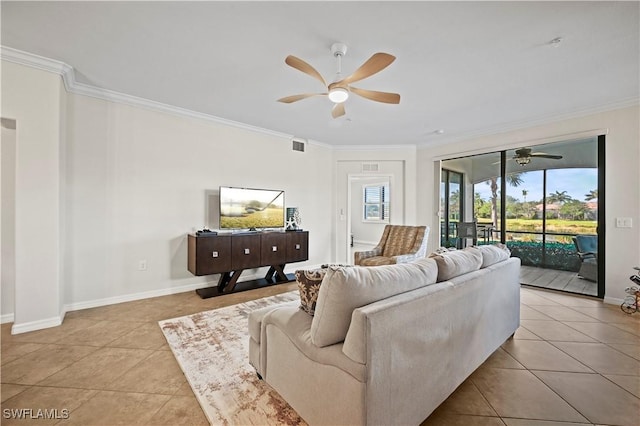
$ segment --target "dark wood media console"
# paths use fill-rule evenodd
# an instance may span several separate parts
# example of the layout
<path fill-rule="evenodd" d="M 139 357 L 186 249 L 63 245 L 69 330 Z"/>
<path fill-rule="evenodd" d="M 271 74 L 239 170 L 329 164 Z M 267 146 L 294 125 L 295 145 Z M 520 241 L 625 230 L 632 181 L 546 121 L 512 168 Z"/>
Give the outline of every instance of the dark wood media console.
<path fill-rule="evenodd" d="M 199 276 L 221 274 L 217 286 L 195 290 L 203 298 L 207 298 L 238 291 L 293 281 L 293 274 L 284 274 L 284 268 L 286 264 L 308 260 L 308 231 L 288 231 L 286 232 L 268 232 L 225 234 L 205 236 L 188 235 L 188 269 L 192 274 Z M 253 280 L 239 283 L 238 279 L 243 270 L 266 266 L 270 267 L 264 278 L 259 280 Z"/>

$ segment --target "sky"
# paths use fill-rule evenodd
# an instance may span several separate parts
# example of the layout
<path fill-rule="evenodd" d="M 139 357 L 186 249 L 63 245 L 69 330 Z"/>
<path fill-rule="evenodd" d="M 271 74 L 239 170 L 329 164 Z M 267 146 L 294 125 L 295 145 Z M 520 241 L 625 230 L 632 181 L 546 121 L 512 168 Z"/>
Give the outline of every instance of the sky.
<path fill-rule="evenodd" d="M 597 189 L 597 177 L 598 173 L 596 168 L 578 168 L 574 169 L 553 169 L 547 171 L 547 196 L 552 193 L 565 191 L 574 199 L 585 201 L 585 195 L 591 191 Z M 528 190 L 526 201 L 540 201 L 543 196 L 543 171 L 523 172 L 521 176 L 523 183 L 516 187 L 507 186 L 507 195 L 511 196 L 521 201 L 525 201 L 521 190 Z M 490 186 L 483 183 L 475 184 L 475 193 L 480 193 L 483 200 L 489 200 L 491 196 Z"/>

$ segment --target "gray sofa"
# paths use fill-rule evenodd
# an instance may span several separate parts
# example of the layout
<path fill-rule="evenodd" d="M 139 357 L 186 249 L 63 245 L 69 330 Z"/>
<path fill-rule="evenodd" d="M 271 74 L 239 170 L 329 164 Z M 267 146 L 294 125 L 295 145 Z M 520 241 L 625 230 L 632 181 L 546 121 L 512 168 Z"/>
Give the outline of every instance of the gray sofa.
<path fill-rule="evenodd" d="M 291 302 L 254 311 L 249 315 L 250 361 L 260 375 L 311 425 L 330 424 L 408 425 L 421 423 L 436 408 L 519 327 L 520 291 L 519 280 L 520 260 L 500 253 L 495 249 L 480 249 L 475 247 L 406 264 L 372 267 L 329 267 L 320 287 L 314 317 L 299 308 L 300 302 Z"/>

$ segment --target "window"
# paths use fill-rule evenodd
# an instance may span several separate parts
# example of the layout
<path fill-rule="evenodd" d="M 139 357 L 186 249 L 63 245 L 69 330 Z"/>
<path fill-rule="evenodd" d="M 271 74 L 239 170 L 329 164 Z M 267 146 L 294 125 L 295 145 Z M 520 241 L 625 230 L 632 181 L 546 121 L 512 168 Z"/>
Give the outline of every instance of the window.
<path fill-rule="evenodd" d="M 363 185 L 363 199 L 364 213 L 363 220 L 365 221 L 378 222 L 389 222 L 389 211 L 390 207 L 389 200 L 389 188 L 388 184 L 375 184 L 371 185 Z"/>

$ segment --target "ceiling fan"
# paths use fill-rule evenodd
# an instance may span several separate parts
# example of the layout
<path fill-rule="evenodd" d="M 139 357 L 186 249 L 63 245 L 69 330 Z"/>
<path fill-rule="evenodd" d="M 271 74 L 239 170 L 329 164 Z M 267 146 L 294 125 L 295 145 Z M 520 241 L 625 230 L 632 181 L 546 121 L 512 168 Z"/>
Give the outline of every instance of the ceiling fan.
<path fill-rule="evenodd" d="M 564 157 L 560 155 L 555 155 L 539 152 L 532 152 L 532 148 L 520 148 L 515 151 L 515 155 L 511 158 L 514 160 L 520 165 L 523 166 L 529 163 L 533 157 L 541 158 L 545 158 L 558 160 Z"/>
<path fill-rule="evenodd" d="M 285 63 L 290 66 L 309 75 L 318 80 L 328 89 L 324 93 L 308 93 L 289 96 L 279 99 L 278 102 L 291 103 L 314 96 L 326 96 L 335 104 L 332 110 L 333 119 L 345 115 L 344 102 L 348 99 L 349 95 L 353 93 L 367 99 L 383 103 L 396 104 L 400 103 L 400 95 L 395 93 L 382 92 L 357 88 L 350 85 L 350 84 L 367 78 L 381 71 L 392 63 L 396 58 L 392 55 L 380 52 L 373 55 L 353 73 L 345 78 L 341 77 L 341 59 L 346 54 L 347 46 L 342 43 L 334 43 L 331 47 L 331 51 L 337 62 L 337 73 L 333 82 L 328 84 L 318 71 L 306 62 L 292 55 L 287 56 Z"/>

